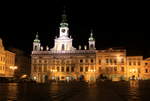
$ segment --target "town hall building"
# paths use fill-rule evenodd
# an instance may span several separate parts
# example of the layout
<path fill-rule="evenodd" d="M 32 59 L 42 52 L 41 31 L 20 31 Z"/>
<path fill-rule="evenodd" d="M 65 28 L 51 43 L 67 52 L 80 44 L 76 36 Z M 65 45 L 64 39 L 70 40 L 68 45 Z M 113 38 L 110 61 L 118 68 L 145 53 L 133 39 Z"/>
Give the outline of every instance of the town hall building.
<path fill-rule="evenodd" d="M 79 45 L 78 49 L 73 46 L 73 40 L 69 35 L 69 24 L 67 23 L 66 14 L 62 14 L 62 20 L 60 24 L 59 33 L 59 37 L 54 38 L 54 47 L 52 48 L 48 47 L 48 46 L 44 48 L 41 44 L 40 42 L 38 32 L 35 39 L 33 43 L 33 50 L 31 56 L 32 63 L 31 66 L 31 77 L 38 82 L 45 82 L 49 80 L 68 80 L 66 81 L 75 80 L 96 81 L 99 77 L 104 77 L 111 80 L 120 80 L 141 79 L 148 79 L 150 78 L 149 71 L 149 62 L 147 58 L 147 61 L 143 60 L 143 56 L 127 56 L 126 54 L 126 50 L 124 49 L 115 49 L 111 48 L 104 50 L 96 50 L 95 43 L 95 39 L 93 36 L 93 32 L 89 33 L 90 36 L 88 40 L 88 46 L 85 45 L 83 50 L 80 45 Z M 145 67 L 145 62 L 147 62 L 147 64 Z"/>

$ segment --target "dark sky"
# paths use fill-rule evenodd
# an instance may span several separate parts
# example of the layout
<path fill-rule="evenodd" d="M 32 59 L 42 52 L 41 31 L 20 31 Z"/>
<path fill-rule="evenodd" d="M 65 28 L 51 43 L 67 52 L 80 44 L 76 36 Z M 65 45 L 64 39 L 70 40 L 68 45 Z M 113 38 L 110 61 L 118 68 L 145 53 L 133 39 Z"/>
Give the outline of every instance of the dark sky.
<path fill-rule="evenodd" d="M 129 54 L 134 55 L 141 55 L 150 56 L 150 47 L 149 32 L 147 24 L 148 24 L 148 14 L 146 10 L 147 8 L 143 6 L 140 2 L 133 2 L 135 3 L 127 2 L 120 2 L 118 5 L 118 2 L 109 3 L 97 2 L 93 0 L 90 3 L 89 1 L 79 2 L 76 0 L 55 0 L 55 2 L 50 2 L 54 0 L 50 0 L 49 2 L 33 2 L 35 3 L 26 2 L 14 3 L 16 2 L 10 3 L 11 2 L 0 3 L 0 38 L 2 36 L 5 47 L 13 47 L 21 49 L 29 53 L 31 52 L 33 39 L 35 38 L 35 33 L 38 31 L 43 46 L 50 45 L 48 46 L 53 47 L 53 40 L 57 34 L 58 37 L 59 25 L 61 21 L 61 15 L 63 11 L 64 5 L 66 6 L 66 12 L 68 17 L 68 21 L 70 30 L 70 34 L 74 38 L 73 44 L 76 48 L 80 44 L 82 45 L 87 44 L 89 35 L 92 28 L 96 39 L 96 45 L 97 49 L 103 49 L 111 47 L 123 47 L 127 49 Z"/>

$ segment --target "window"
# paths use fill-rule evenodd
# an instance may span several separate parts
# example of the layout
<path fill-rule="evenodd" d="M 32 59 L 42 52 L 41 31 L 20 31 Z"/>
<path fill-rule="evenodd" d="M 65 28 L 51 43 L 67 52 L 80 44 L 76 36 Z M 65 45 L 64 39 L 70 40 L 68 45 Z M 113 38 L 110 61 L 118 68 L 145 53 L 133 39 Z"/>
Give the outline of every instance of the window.
<path fill-rule="evenodd" d="M 93 59 L 91 59 L 91 63 L 93 63 Z"/>
<path fill-rule="evenodd" d="M 80 67 L 80 72 L 83 72 L 83 67 Z"/>
<path fill-rule="evenodd" d="M 90 48 L 94 48 L 94 45 L 92 44 L 91 43 Z"/>
<path fill-rule="evenodd" d="M 66 72 L 69 72 L 69 67 L 67 67 L 66 70 Z"/>
<path fill-rule="evenodd" d="M 101 60 L 99 60 L 99 64 L 101 64 Z"/>
<path fill-rule="evenodd" d="M 136 65 L 136 62 L 134 62 L 134 65 Z"/>
<path fill-rule="evenodd" d="M 44 65 L 44 72 L 47 72 L 47 65 Z"/>
<path fill-rule="evenodd" d="M 102 71 L 100 66 L 99 68 L 99 72 L 101 72 Z"/>
<path fill-rule="evenodd" d="M 138 65 L 141 65 L 140 61 L 139 63 L 138 61 Z"/>
<path fill-rule="evenodd" d="M 110 59 L 110 63 L 112 64 L 112 59 Z"/>
<path fill-rule="evenodd" d="M 129 65 L 131 65 L 131 62 L 129 62 Z"/>
<path fill-rule="evenodd" d="M 74 67 L 71 67 L 71 72 L 74 72 Z"/>
<path fill-rule="evenodd" d="M 57 72 L 59 72 L 59 67 L 57 67 Z"/>
<path fill-rule="evenodd" d="M 95 67 L 91 66 L 91 70 L 94 70 L 94 68 Z"/>
<path fill-rule="evenodd" d="M 145 63 L 145 65 L 148 65 L 148 63 Z"/>
<path fill-rule="evenodd" d="M 35 46 L 35 50 L 37 50 L 37 46 Z"/>
<path fill-rule="evenodd" d="M 39 60 L 39 64 L 40 63 L 43 61 Z"/>
<path fill-rule="evenodd" d="M 124 72 L 124 67 L 121 67 L 121 71 Z"/>
<path fill-rule="evenodd" d="M 114 67 L 114 71 L 117 71 L 117 67 Z"/>
<path fill-rule="evenodd" d="M 64 72 L 64 67 L 61 67 L 61 72 Z"/>
<path fill-rule="evenodd" d="M 117 62 L 115 58 L 114 60 L 114 64 L 117 64 Z"/>
<path fill-rule="evenodd" d="M 39 68 L 39 72 L 42 72 L 42 67 L 40 66 Z"/>
<path fill-rule="evenodd" d="M 106 61 L 107 65 L 109 62 L 109 60 L 107 58 Z"/>
<path fill-rule="evenodd" d="M 83 60 L 81 58 L 80 63 L 83 63 Z"/>
<path fill-rule="evenodd" d="M 35 65 L 33 65 L 33 71 L 36 72 L 37 72 L 36 68 L 38 67 Z"/>
<path fill-rule="evenodd" d="M 145 73 L 148 73 L 148 69 L 145 69 Z"/>
<path fill-rule="evenodd" d="M 88 67 L 85 67 L 85 71 L 88 72 Z"/>
<path fill-rule="evenodd" d="M 62 44 L 62 50 L 64 50 L 65 46 L 64 48 L 64 44 Z"/>
<path fill-rule="evenodd" d="M 121 63 L 124 63 L 124 59 L 121 59 Z"/>
<path fill-rule="evenodd" d="M 88 59 L 86 59 L 85 62 L 88 63 Z"/>

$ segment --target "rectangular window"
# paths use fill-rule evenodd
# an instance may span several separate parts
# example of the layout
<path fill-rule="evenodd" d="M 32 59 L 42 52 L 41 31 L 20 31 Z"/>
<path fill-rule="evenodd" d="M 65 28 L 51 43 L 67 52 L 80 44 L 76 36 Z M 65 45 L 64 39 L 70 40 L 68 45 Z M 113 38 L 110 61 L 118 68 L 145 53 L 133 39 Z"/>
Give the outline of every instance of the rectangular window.
<path fill-rule="evenodd" d="M 59 72 L 59 67 L 57 67 L 57 72 Z"/>
<path fill-rule="evenodd" d="M 101 72 L 102 71 L 100 66 L 99 68 L 99 72 Z"/>
<path fill-rule="evenodd" d="M 124 63 L 124 59 L 121 59 L 121 63 L 123 64 Z"/>
<path fill-rule="evenodd" d="M 99 66 L 101 64 L 101 60 L 99 60 Z"/>
<path fill-rule="evenodd" d="M 129 62 L 129 65 L 131 65 L 131 62 Z"/>
<path fill-rule="evenodd" d="M 114 63 L 116 66 L 117 62 L 116 59 L 114 59 Z"/>
<path fill-rule="evenodd" d="M 124 72 L 124 67 L 121 67 L 121 71 Z"/>
<path fill-rule="evenodd" d="M 85 71 L 88 72 L 88 67 L 85 67 Z"/>
<path fill-rule="evenodd" d="M 93 63 L 93 59 L 91 59 L 91 63 Z"/>
<path fill-rule="evenodd" d="M 42 67 L 40 66 L 39 68 L 39 72 L 42 72 Z"/>
<path fill-rule="evenodd" d="M 71 67 L 71 72 L 74 72 L 74 67 Z"/>
<path fill-rule="evenodd" d="M 141 64 L 139 61 L 138 63 L 139 67 Z"/>
<path fill-rule="evenodd" d="M 64 72 L 64 67 L 61 67 L 61 72 Z"/>
<path fill-rule="evenodd" d="M 109 62 L 109 60 L 107 58 L 106 61 L 107 65 Z"/>
<path fill-rule="evenodd" d="M 47 65 L 44 65 L 44 72 L 47 72 Z"/>
<path fill-rule="evenodd" d="M 117 71 L 117 67 L 114 67 L 114 71 L 116 72 Z"/>
<path fill-rule="evenodd" d="M 66 72 L 69 72 L 69 67 L 67 67 L 66 70 Z"/>
<path fill-rule="evenodd" d="M 112 64 L 112 59 L 110 59 L 110 64 Z"/>
<path fill-rule="evenodd" d="M 148 69 L 145 69 L 145 73 L 148 73 Z"/>
<path fill-rule="evenodd" d="M 134 62 L 134 65 L 136 65 L 136 62 Z"/>
<path fill-rule="evenodd" d="M 83 72 L 83 67 L 80 67 L 80 72 Z"/>

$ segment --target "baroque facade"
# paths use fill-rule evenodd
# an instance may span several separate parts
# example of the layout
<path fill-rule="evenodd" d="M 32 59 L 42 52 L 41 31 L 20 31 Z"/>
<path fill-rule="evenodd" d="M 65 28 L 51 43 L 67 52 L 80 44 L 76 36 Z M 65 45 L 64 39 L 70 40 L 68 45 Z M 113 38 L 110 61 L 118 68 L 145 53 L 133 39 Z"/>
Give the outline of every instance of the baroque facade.
<path fill-rule="evenodd" d="M 59 36 L 58 38 L 56 37 L 54 41 L 54 47 L 49 49 L 48 45 L 45 50 L 41 45 L 38 34 L 38 32 L 35 39 L 33 43 L 33 50 L 31 56 L 31 61 L 32 59 L 31 66 L 32 64 L 31 73 L 31 77 L 38 82 L 45 82 L 48 80 L 81 80 L 92 81 L 96 81 L 97 78 L 104 77 L 113 80 L 119 80 L 140 79 L 148 79 L 150 76 L 149 72 L 150 70 L 146 69 L 150 66 L 150 62 L 146 64 L 146 68 L 144 62 L 148 62 L 143 60 L 143 56 L 126 56 L 126 50 L 124 49 L 112 49 L 112 48 L 105 50 L 96 50 L 95 45 L 95 40 L 93 36 L 93 33 L 91 32 L 88 42 L 89 43 L 88 47 L 86 46 L 85 45 L 83 50 L 80 45 L 78 49 L 72 46 L 72 42 L 73 40 L 69 35 L 69 29 L 65 14 L 63 14 L 62 17 L 62 21 L 60 24 L 59 32 Z"/>
<path fill-rule="evenodd" d="M 2 40 L 0 37 L 0 77 L 13 77 L 14 76 L 14 72 L 13 68 L 10 68 L 10 67 L 15 65 L 15 54 L 7 50 L 5 50 L 2 42 Z"/>

